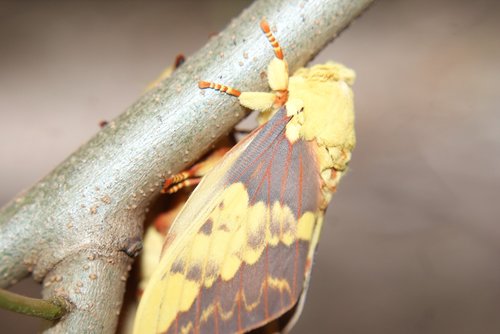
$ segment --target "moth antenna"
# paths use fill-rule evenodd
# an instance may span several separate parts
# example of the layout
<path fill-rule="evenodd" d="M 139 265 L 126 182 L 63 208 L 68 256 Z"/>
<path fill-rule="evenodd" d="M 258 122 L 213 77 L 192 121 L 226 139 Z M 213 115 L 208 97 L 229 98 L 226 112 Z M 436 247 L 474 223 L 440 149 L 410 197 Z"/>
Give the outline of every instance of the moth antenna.
<path fill-rule="evenodd" d="M 203 81 L 199 81 L 198 85 L 200 89 L 204 89 L 208 88 L 216 90 L 233 96 L 238 97 L 242 94 L 241 93 L 240 91 L 233 88 L 229 87 L 228 86 L 216 83 Z"/>
<path fill-rule="evenodd" d="M 284 59 L 283 52 L 281 47 L 272 33 L 270 29 L 269 25 L 265 19 L 261 19 L 260 26 L 262 30 L 265 34 L 268 40 L 272 46 L 274 50 L 275 55 L 278 59 L 282 60 Z"/>

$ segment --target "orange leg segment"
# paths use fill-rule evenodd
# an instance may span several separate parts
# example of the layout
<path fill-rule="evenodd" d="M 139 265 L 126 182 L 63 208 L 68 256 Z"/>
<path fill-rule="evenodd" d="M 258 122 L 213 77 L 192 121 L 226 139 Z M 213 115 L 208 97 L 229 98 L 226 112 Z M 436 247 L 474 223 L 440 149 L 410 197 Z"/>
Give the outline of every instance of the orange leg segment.
<path fill-rule="evenodd" d="M 165 193 L 172 194 L 177 192 L 181 189 L 185 187 L 196 185 L 200 182 L 202 176 L 203 176 L 230 150 L 230 146 L 226 146 L 229 144 L 224 143 L 224 146 L 215 150 L 210 155 L 200 162 L 194 165 L 189 169 L 180 173 L 176 174 L 165 180 L 162 188 L 161 193 Z"/>
<path fill-rule="evenodd" d="M 196 177 L 198 178 L 192 178 L 184 180 L 168 187 L 166 188 L 165 186 L 162 190 L 162 193 L 172 194 L 177 192 L 183 188 L 196 185 L 200 183 L 201 179 L 201 177 Z"/>
<path fill-rule="evenodd" d="M 161 193 L 165 193 L 172 194 L 178 191 L 183 188 L 191 185 L 195 185 L 199 183 L 199 177 L 196 177 L 198 171 L 201 166 L 198 163 L 188 170 L 174 175 L 171 177 L 165 180 Z M 191 180 L 196 180 L 192 182 Z"/>

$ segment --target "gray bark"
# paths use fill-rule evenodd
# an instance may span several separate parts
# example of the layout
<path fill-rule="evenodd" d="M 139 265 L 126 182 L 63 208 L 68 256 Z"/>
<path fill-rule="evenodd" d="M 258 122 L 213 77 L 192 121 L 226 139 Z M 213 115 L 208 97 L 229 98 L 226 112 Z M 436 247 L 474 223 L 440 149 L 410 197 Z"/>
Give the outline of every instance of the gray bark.
<path fill-rule="evenodd" d="M 20 195 L 0 211 L 0 287 L 8 287 L 32 272 L 35 279 L 44 281 L 43 297 L 64 296 L 73 304 L 72 311 L 47 332 L 111 333 L 115 330 L 128 270 L 132 261 L 132 255 L 140 248 L 142 226 L 148 205 L 158 196 L 162 178 L 182 170 L 205 153 L 216 140 L 230 131 L 233 126 L 245 116 L 246 110 L 240 107 L 236 99 L 213 92 L 199 90 L 196 83 L 200 79 L 221 82 L 245 91 L 259 91 L 268 90 L 266 79 L 260 77 L 272 56 L 272 50 L 259 28 L 259 20 L 265 16 L 272 26 L 277 28 L 275 34 L 283 47 L 291 72 L 304 65 L 368 6 L 373 0 L 348 0 L 270 1 L 258 0 L 241 14 L 157 88 L 148 92 L 122 114 L 27 192 Z"/>

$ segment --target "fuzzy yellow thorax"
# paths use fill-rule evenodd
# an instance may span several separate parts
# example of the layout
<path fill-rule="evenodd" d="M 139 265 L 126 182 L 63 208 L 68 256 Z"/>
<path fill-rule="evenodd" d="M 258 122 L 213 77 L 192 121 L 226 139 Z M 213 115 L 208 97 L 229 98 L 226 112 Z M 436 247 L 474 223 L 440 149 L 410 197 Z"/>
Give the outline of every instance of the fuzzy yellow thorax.
<path fill-rule="evenodd" d="M 290 78 L 288 87 L 290 100 L 297 99 L 303 101 L 303 110 L 301 117 L 295 117 L 292 121 L 298 128 L 298 135 L 307 140 L 316 140 L 320 146 L 325 146 L 329 148 L 335 148 L 341 151 L 351 151 L 355 145 L 354 117 L 353 94 L 351 87 L 355 78 L 354 71 L 338 63 L 329 62 L 325 64 L 317 65 L 310 68 L 301 68 Z"/>

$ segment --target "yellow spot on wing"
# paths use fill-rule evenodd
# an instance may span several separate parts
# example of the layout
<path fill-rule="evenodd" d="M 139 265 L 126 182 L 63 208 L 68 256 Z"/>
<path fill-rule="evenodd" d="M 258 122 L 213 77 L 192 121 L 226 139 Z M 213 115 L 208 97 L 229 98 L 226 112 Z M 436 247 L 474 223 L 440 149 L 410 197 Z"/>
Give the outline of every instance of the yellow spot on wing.
<path fill-rule="evenodd" d="M 225 260 L 221 269 L 221 279 L 225 281 L 228 281 L 232 279 L 239 268 L 241 264 L 241 260 L 235 255 L 229 255 L 231 256 L 227 256 Z"/>
<path fill-rule="evenodd" d="M 266 238 L 265 233 L 268 220 L 268 208 L 263 202 L 259 202 L 248 208 L 248 219 L 245 225 L 245 235 L 246 239 L 241 250 L 241 254 L 240 258 L 246 263 L 250 265 L 254 264 L 259 260 L 266 245 Z"/>
<path fill-rule="evenodd" d="M 220 247 L 226 250 L 224 253 L 219 253 L 221 257 L 221 266 L 220 272 L 222 280 L 228 280 L 232 278 L 241 264 L 241 260 L 237 255 L 242 246 L 246 244 L 246 236 L 242 225 L 246 224 L 248 205 L 248 194 L 245 187 L 242 183 L 235 183 L 225 190 L 224 200 L 220 213 L 216 216 L 217 230 L 224 231 L 229 230 L 228 242 Z"/>
<path fill-rule="evenodd" d="M 226 227 L 232 230 L 236 229 L 241 222 L 242 218 L 246 217 L 248 206 L 249 201 L 247 192 L 245 186 L 241 183 L 238 182 L 233 184 L 224 191 L 223 203 L 220 215 L 217 220 L 221 224 L 225 224 Z"/>
<path fill-rule="evenodd" d="M 275 202 L 272 207 L 272 217 L 270 227 L 270 236 L 268 240 L 269 244 L 273 246 L 277 245 L 280 241 L 288 246 L 292 244 L 295 240 L 296 228 L 296 220 L 289 207 L 287 206 L 282 206 L 279 202 Z"/>
<path fill-rule="evenodd" d="M 180 273 L 171 274 L 169 276 L 164 293 L 153 296 L 153 299 L 157 299 L 155 304 L 151 299 L 151 305 L 165 305 L 165 307 L 162 307 L 159 313 L 159 328 L 168 328 L 175 318 L 178 313 L 189 310 L 199 292 L 200 286 L 198 282 L 186 279 L 184 275 Z M 157 319 L 150 319 L 153 325 Z M 147 313 L 143 316 L 148 317 Z"/>
<path fill-rule="evenodd" d="M 251 217 L 251 223 L 248 224 L 247 231 L 249 238 L 264 239 L 263 233 L 265 228 L 267 219 L 268 219 L 267 214 L 267 206 L 262 202 L 258 202 L 249 208 L 248 216 Z"/>
<path fill-rule="evenodd" d="M 191 257 L 190 265 L 192 266 L 196 265 L 202 267 L 204 264 L 208 249 L 210 248 L 210 236 L 198 233 L 194 238 L 192 244 L 191 253 Z"/>
<path fill-rule="evenodd" d="M 182 297 L 183 297 L 180 304 L 180 311 L 188 311 L 191 306 L 193 302 L 198 295 L 199 294 L 200 286 L 199 282 L 191 281 L 193 280 L 184 279 L 184 284 L 183 289 L 184 291 Z"/>
<path fill-rule="evenodd" d="M 226 249 L 225 245 L 229 244 L 231 233 L 219 230 L 212 234 L 214 247 L 211 249 L 209 262 L 207 264 L 207 270 L 206 270 L 208 277 L 205 277 L 205 286 L 208 287 L 212 286 L 219 274 L 220 267 L 226 255 Z"/>
<path fill-rule="evenodd" d="M 151 302 L 151 305 L 162 305 L 166 301 L 175 301 L 176 304 L 181 297 L 183 288 L 184 280 L 184 276 L 180 274 L 170 274 L 168 282 L 162 282 L 162 285 L 166 285 L 166 290 L 164 295 L 158 294 L 152 297 L 158 300 L 156 303 Z M 165 328 L 171 324 L 176 315 L 178 311 L 176 307 L 163 307 L 159 315 L 159 328 Z M 155 323 L 157 319 L 151 319 L 152 322 Z"/>
<path fill-rule="evenodd" d="M 289 282 L 285 279 L 270 277 L 268 277 L 267 280 L 269 287 L 283 292 L 287 292 L 291 297 L 292 293 Z"/>
<path fill-rule="evenodd" d="M 261 247 L 260 245 L 258 248 L 246 247 L 243 250 L 243 256 L 242 254 L 243 259 L 247 264 L 252 265 L 256 263 L 259 259 L 261 256 L 264 249 L 264 242 Z"/>
<path fill-rule="evenodd" d="M 192 323 L 193 322 L 188 322 L 187 325 L 183 326 L 182 327 L 180 331 L 181 334 L 188 334 L 193 332 L 193 327 L 194 327 Z"/>
<path fill-rule="evenodd" d="M 315 225 L 316 219 L 316 215 L 311 212 L 306 212 L 300 217 L 297 228 L 297 238 L 300 240 L 307 240 L 305 241 L 311 240 L 313 233 Z"/>

